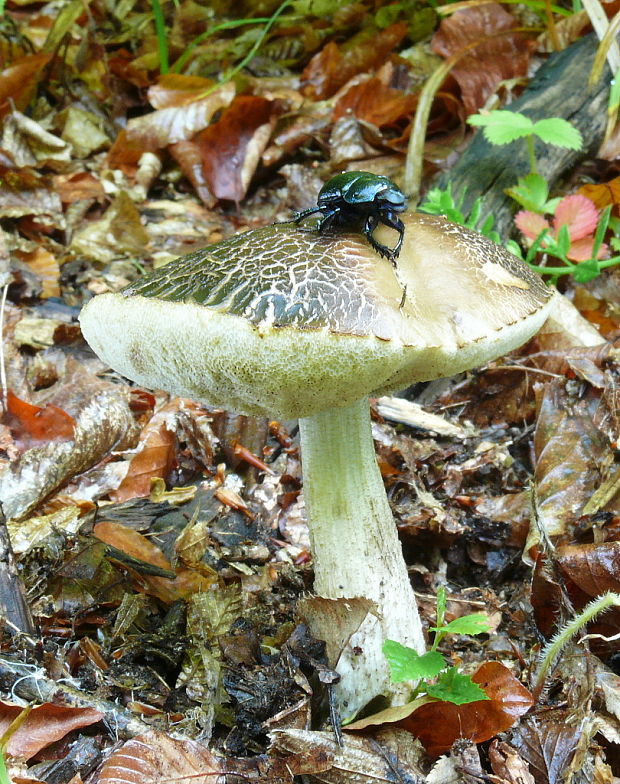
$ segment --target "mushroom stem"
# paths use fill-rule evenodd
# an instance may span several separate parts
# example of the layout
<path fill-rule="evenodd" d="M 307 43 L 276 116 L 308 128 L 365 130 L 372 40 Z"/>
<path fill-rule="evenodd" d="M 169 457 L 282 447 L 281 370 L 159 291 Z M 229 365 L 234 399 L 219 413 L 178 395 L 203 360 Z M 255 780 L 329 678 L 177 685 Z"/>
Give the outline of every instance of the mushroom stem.
<path fill-rule="evenodd" d="M 387 694 L 394 704 L 406 701 L 410 689 L 390 682 L 388 665 L 381 648 L 385 639 L 393 639 L 422 653 L 426 648 L 414 594 L 409 579 L 396 529 L 377 462 L 371 431 L 370 409 L 367 399 L 363 398 L 348 407 L 328 410 L 300 420 L 305 502 L 307 510 L 315 574 L 315 593 L 329 599 L 365 597 L 376 603 L 377 616 L 370 613 L 358 631 L 352 636 L 337 663 L 330 662 L 342 676 L 337 693 L 344 716 L 352 715 L 378 694 Z"/>

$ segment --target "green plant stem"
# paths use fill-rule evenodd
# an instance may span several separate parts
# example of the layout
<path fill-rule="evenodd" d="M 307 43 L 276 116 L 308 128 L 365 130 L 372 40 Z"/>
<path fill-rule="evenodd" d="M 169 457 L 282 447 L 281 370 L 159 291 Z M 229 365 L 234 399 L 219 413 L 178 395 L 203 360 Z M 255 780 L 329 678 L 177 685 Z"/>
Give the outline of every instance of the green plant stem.
<path fill-rule="evenodd" d="M 523 32 L 532 32 L 532 28 L 513 28 L 497 32 L 479 39 L 462 48 L 438 66 L 434 72 L 429 76 L 418 98 L 418 102 L 410 134 L 405 165 L 404 178 L 404 191 L 407 195 L 411 209 L 415 208 L 419 200 L 423 166 L 426 131 L 430 114 L 435 96 L 441 85 L 452 69 L 460 60 L 481 44 L 496 37 Z"/>
<path fill-rule="evenodd" d="M 194 49 L 208 37 L 224 30 L 233 29 L 250 24 L 270 23 L 271 17 L 259 17 L 257 18 L 246 18 L 239 20 L 233 20 L 221 23 L 200 34 L 189 43 L 184 51 L 171 67 L 171 72 L 175 73 L 179 73 L 191 55 Z"/>
<path fill-rule="evenodd" d="M 291 4 L 294 0 L 284 0 L 269 19 L 256 42 L 245 57 L 233 68 L 224 75 L 217 83 L 200 94 L 199 99 L 206 97 L 220 87 L 224 83 L 229 81 L 250 62 L 262 44 L 269 31 L 277 19 L 287 6 Z"/>
<path fill-rule="evenodd" d="M 169 54 L 167 37 L 165 21 L 161 5 L 159 0 L 151 0 L 151 3 L 157 36 L 160 67 L 160 73 L 163 75 L 168 73 L 169 67 Z"/>
<path fill-rule="evenodd" d="M 545 647 L 541 653 L 540 661 L 536 674 L 533 691 L 535 698 L 539 696 L 544 687 L 548 672 L 566 645 L 570 642 L 571 638 L 589 623 L 612 606 L 620 607 L 620 594 L 610 592 L 593 600 L 576 616 L 562 627 Z"/>

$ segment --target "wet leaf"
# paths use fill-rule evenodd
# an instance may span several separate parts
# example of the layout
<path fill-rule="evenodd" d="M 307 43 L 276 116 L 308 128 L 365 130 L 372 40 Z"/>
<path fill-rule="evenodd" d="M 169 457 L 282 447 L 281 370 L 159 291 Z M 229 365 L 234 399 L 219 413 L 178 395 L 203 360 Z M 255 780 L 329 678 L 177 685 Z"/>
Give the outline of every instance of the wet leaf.
<path fill-rule="evenodd" d="M 92 708 L 75 708 L 47 703 L 33 707 L 23 723 L 11 737 L 8 743 L 7 751 L 9 755 L 29 759 L 42 749 L 59 740 L 75 729 L 92 725 L 102 719 L 104 714 Z M 23 712 L 23 707 L 5 702 L 0 702 L 0 736 L 4 733 L 12 721 Z"/>
<path fill-rule="evenodd" d="M 620 541 L 611 541 L 599 544 L 566 545 L 557 548 L 556 553 L 557 562 L 563 572 L 582 590 L 590 597 L 596 597 L 608 591 L 620 591 Z"/>
<path fill-rule="evenodd" d="M 565 775 L 575 752 L 582 731 L 580 726 L 571 726 L 565 722 L 559 723 L 534 718 L 530 718 L 522 722 L 512 734 L 511 743 L 521 756 L 529 765 L 536 784 L 560 784 L 565 781 Z"/>
<path fill-rule="evenodd" d="M 487 740 L 512 726 L 535 703 L 531 693 L 512 675 L 508 669 L 498 662 L 489 662 L 482 665 L 471 678 L 483 689 L 489 699 L 458 706 L 448 702 L 435 702 L 424 705 L 416 710 L 412 715 L 397 724 L 420 739 L 429 754 L 434 757 L 447 752 L 456 738 L 465 737 L 477 743 Z"/>

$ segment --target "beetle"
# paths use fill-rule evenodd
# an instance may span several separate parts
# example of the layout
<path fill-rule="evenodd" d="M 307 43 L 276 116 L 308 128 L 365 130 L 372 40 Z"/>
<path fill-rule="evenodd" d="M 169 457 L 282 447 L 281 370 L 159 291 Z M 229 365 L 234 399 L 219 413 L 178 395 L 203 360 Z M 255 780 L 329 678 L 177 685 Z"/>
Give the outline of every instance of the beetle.
<path fill-rule="evenodd" d="M 363 220 L 362 232 L 376 252 L 390 260 L 394 267 L 401 249 L 404 235 L 404 226 L 397 214 L 404 211 L 407 206 L 407 199 L 397 186 L 385 176 L 362 171 L 351 171 L 338 174 L 329 180 L 321 189 L 318 195 L 316 206 L 298 213 L 293 220 L 297 224 L 308 216 L 318 212 L 323 214 L 317 225 L 319 233 L 333 226 L 350 227 L 358 225 Z M 398 231 L 399 238 L 394 248 L 389 248 L 374 239 L 373 234 L 380 222 Z"/>

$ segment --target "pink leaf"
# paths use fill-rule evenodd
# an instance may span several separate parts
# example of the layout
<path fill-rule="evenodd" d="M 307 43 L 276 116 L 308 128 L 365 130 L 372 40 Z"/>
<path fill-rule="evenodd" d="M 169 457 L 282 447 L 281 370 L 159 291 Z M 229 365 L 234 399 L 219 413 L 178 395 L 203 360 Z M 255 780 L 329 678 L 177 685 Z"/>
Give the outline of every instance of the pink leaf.
<path fill-rule="evenodd" d="M 593 237 L 589 237 L 581 238 L 571 243 L 567 256 L 571 261 L 582 261 L 590 259 L 592 257 L 593 247 Z M 598 259 L 606 258 L 608 255 L 608 247 L 606 244 L 602 244 L 597 255 Z"/>
<path fill-rule="evenodd" d="M 517 227 L 525 237 L 534 240 L 545 229 L 551 228 L 548 222 L 543 216 L 527 210 L 522 210 L 516 214 L 514 220 Z"/>
<path fill-rule="evenodd" d="M 594 233 L 598 223 L 598 212 L 593 202 L 581 194 L 573 194 L 562 199 L 556 208 L 553 223 L 556 234 L 564 224 L 568 227 L 571 241 L 582 239 Z"/>

